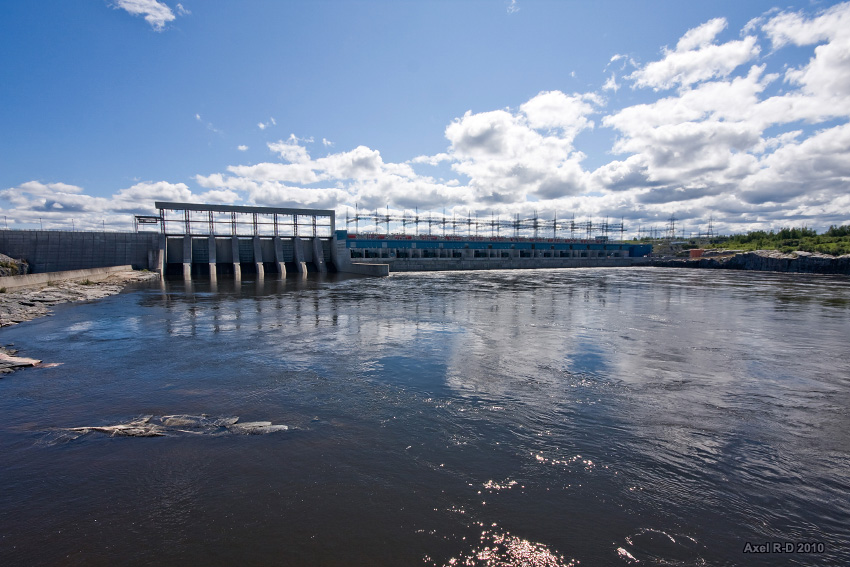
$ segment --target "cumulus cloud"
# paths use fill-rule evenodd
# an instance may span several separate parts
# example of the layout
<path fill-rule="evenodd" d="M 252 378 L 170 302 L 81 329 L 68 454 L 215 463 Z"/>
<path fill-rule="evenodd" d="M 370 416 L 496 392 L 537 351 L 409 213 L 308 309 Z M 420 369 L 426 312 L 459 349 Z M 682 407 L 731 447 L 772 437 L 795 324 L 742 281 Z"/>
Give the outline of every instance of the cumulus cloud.
<path fill-rule="evenodd" d="M 716 39 L 726 26 L 725 19 L 712 20 L 685 33 L 673 50 L 665 50 L 663 58 L 638 69 L 629 77 L 637 87 L 651 87 L 656 90 L 679 87 L 676 93 L 651 102 L 625 107 L 601 118 L 602 125 L 619 133 L 611 152 L 628 157 L 607 163 L 593 172 L 588 185 L 594 189 L 628 196 L 647 219 L 653 210 L 690 214 L 695 218 L 714 214 L 727 215 L 729 226 L 751 227 L 760 222 L 779 222 L 794 215 L 799 220 L 819 209 L 822 219 L 850 218 L 850 210 L 841 205 L 848 177 L 850 158 L 847 121 L 850 116 L 850 35 L 848 4 L 841 4 L 813 16 L 800 12 L 773 12 L 747 24 L 745 39 L 716 45 Z M 742 64 L 758 58 L 758 33 L 763 33 L 777 50 L 786 45 L 815 45 L 807 62 L 784 70 L 784 84 L 794 87 L 773 96 L 765 96 L 768 87 L 783 75 L 766 72 L 766 62 L 741 68 Z M 814 131 L 797 128 L 782 131 L 784 125 L 821 124 L 838 119 L 840 125 L 828 124 Z M 721 51 L 730 56 L 726 62 L 719 60 Z"/>
<path fill-rule="evenodd" d="M 846 35 L 846 31 L 850 25 L 850 6 L 846 3 L 833 6 L 814 18 L 808 18 L 804 12 L 783 12 L 770 18 L 763 26 L 763 30 L 772 43 L 774 49 L 783 47 L 788 44 L 801 45 L 815 44 Z"/>
<path fill-rule="evenodd" d="M 176 17 L 172 11 L 167 5 L 156 0 L 114 0 L 114 5 L 118 8 L 122 9 L 135 16 L 144 16 L 145 21 L 149 23 L 155 31 L 160 31 L 164 30 L 166 24 L 176 19 Z M 181 14 L 186 13 L 178 3 L 178 10 Z"/>
<path fill-rule="evenodd" d="M 477 113 L 468 112 L 447 127 L 445 133 L 451 145 L 448 154 L 453 170 L 469 178 L 468 186 L 476 199 L 489 206 L 524 202 L 529 199 L 548 199 L 580 193 L 586 188 L 587 172 L 583 171 L 580 164 L 585 156 L 573 148 L 575 136 L 583 130 L 592 128 L 595 124 L 588 118 L 602 100 L 594 95 L 570 95 L 557 91 L 540 92 L 514 112 L 509 109 Z M 415 158 L 421 163 L 427 163 L 429 158 Z"/>
<path fill-rule="evenodd" d="M 86 194 L 82 187 L 61 183 L 43 183 L 39 181 L 29 181 L 14 187 L 0 190 L 0 198 L 14 205 L 14 215 L 9 219 L 17 226 L 42 226 L 46 228 L 100 228 L 104 226 L 125 229 L 132 226 L 132 214 L 154 214 L 154 200 L 202 202 L 209 196 L 204 194 L 194 195 L 185 183 L 141 182 L 120 190 L 109 198 L 97 197 Z"/>
<path fill-rule="evenodd" d="M 619 85 L 616 80 L 616 74 L 612 73 L 603 85 L 602 88 L 604 90 L 611 90 L 616 93 L 619 89 Z"/>
<path fill-rule="evenodd" d="M 267 144 L 270 150 L 280 155 L 281 158 L 291 163 L 305 163 L 310 159 L 306 149 L 298 144 L 298 139 L 292 133 L 289 139 Z"/>
<path fill-rule="evenodd" d="M 568 96 L 559 91 L 541 92 L 527 102 L 521 105 L 520 109 L 525 115 L 530 127 L 534 129 L 561 129 L 564 133 L 566 138 L 572 139 L 582 130 L 593 127 L 593 122 L 586 118 L 595 111 L 592 103 L 599 104 L 601 99 L 592 95 L 578 95 Z"/>
<path fill-rule="evenodd" d="M 664 90 L 679 86 L 685 87 L 704 80 L 726 77 L 738 67 L 758 56 L 760 50 L 755 36 L 747 36 L 742 39 L 720 44 L 713 43 L 716 37 L 727 25 L 725 18 L 717 18 L 688 31 L 679 41 L 674 50 L 665 49 L 664 58 L 658 61 L 651 62 L 633 72 L 629 77 L 637 87 L 650 87 L 656 90 Z"/>
<path fill-rule="evenodd" d="M 850 31 L 850 4 L 840 4 L 830 8 L 811 19 L 801 12 L 793 13 L 783 12 L 769 19 L 763 27 L 775 48 L 791 44 L 798 46 L 816 45 L 813 56 L 804 66 L 787 69 L 785 76 L 786 82 L 800 87 L 800 92 L 787 95 L 773 102 L 775 106 L 791 106 L 792 119 L 804 119 L 812 121 L 835 116 L 846 116 L 850 98 Z"/>

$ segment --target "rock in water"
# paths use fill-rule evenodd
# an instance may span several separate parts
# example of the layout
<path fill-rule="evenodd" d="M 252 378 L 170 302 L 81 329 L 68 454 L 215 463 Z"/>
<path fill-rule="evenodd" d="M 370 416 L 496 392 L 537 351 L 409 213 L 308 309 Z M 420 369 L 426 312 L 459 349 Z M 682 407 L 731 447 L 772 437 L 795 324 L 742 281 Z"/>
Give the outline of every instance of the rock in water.
<path fill-rule="evenodd" d="M 64 431 L 85 435 L 94 432 L 104 433 L 113 436 L 138 437 L 156 437 L 181 434 L 208 435 L 217 435 L 230 433 L 237 434 L 264 434 L 290 430 L 287 425 L 275 424 L 269 421 L 261 421 L 238 423 L 239 418 L 234 416 L 216 417 L 211 417 L 205 414 L 199 415 L 171 415 L 156 417 L 149 415 L 143 416 L 122 424 L 102 426 L 92 426 L 69 428 Z"/>
<path fill-rule="evenodd" d="M 208 419 L 206 415 L 197 416 L 185 415 L 171 415 L 169 416 L 163 416 L 160 420 L 165 426 L 172 427 L 177 427 L 200 428 L 212 426 L 212 422 Z"/>
<path fill-rule="evenodd" d="M 234 425 L 230 427 L 230 430 L 236 433 L 255 434 L 262 434 L 288 430 L 288 426 L 284 425 L 273 425 L 271 422 L 263 421 L 257 422 L 247 422 Z"/>
<path fill-rule="evenodd" d="M 8 373 L 22 367 L 31 367 L 40 364 L 41 360 L 23 357 L 14 356 L 17 351 L 0 347 L 0 373 Z"/>

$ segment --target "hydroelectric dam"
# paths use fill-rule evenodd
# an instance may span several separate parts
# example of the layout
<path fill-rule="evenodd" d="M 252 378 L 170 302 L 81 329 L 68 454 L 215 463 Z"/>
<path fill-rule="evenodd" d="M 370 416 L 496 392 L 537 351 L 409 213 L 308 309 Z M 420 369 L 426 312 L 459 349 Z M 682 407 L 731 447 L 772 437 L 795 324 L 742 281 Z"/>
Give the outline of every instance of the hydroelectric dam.
<path fill-rule="evenodd" d="M 386 277 L 392 272 L 587 267 L 620 267 L 645 264 L 652 249 L 650 245 L 611 241 L 605 236 L 578 238 L 559 237 L 555 226 L 551 238 L 539 236 L 535 226 L 534 235 L 506 236 L 446 233 L 444 221 L 442 234 L 425 234 L 392 233 L 388 222 L 386 231 L 365 233 L 337 230 L 334 210 L 241 206 L 167 202 L 155 202 L 159 215 L 136 215 L 134 233 L 34 230 L 0 230 L 0 252 L 29 261 L 32 273 L 131 265 L 136 269 L 155 270 L 167 277 L 198 278 L 284 277 L 312 272 L 339 272 Z"/>

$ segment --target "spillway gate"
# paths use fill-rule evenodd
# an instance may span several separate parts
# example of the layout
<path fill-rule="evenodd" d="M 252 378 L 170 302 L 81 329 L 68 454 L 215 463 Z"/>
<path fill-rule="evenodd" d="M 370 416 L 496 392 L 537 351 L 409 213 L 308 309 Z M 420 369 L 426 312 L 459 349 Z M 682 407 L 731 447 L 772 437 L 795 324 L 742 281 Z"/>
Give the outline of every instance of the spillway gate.
<path fill-rule="evenodd" d="M 302 274 L 310 270 L 325 272 L 334 258 L 335 212 L 331 210 L 201 204 L 156 201 L 159 217 L 137 217 L 137 223 L 159 224 L 161 233 L 159 254 L 161 274 L 181 273 L 185 279 L 191 279 L 193 275 L 209 276 L 212 280 L 221 274 L 230 274 L 239 279 L 245 271 L 263 278 L 268 272 L 284 277 L 289 269 Z"/>

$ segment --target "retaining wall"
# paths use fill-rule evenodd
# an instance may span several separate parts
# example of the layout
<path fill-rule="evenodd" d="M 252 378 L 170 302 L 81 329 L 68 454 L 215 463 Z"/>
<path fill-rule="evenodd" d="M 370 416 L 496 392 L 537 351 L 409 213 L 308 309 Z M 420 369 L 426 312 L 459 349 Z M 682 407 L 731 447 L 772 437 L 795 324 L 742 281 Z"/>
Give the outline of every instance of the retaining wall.
<path fill-rule="evenodd" d="M 131 265 L 124 265 L 77 270 L 29 274 L 17 276 L 12 276 L 0 277 L 0 288 L 11 290 L 19 288 L 39 286 L 54 282 L 78 280 L 100 281 L 106 278 L 111 274 L 117 272 L 125 272 L 133 269 Z"/>

